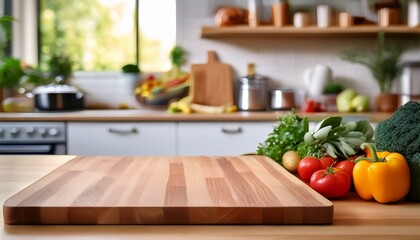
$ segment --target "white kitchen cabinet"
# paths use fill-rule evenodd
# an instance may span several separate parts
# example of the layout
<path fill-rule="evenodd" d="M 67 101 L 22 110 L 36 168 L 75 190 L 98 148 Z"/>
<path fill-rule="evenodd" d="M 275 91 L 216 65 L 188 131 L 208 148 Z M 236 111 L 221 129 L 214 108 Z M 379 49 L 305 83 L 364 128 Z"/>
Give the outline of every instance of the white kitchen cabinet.
<path fill-rule="evenodd" d="M 176 123 L 156 122 L 157 123 L 144 122 L 140 123 L 122 122 L 69 122 L 67 125 L 67 153 L 71 155 L 118 155 L 122 156 L 151 155 L 172 156 L 176 155 Z"/>
<path fill-rule="evenodd" d="M 179 122 L 178 129 L 178 154 L 182 156 L 202 155 L 223 156 L 232 156 L 255 152 L 259 143 L 263 142 L 267 138 L 268 134 L 272 132 L 275 122 Z"/>

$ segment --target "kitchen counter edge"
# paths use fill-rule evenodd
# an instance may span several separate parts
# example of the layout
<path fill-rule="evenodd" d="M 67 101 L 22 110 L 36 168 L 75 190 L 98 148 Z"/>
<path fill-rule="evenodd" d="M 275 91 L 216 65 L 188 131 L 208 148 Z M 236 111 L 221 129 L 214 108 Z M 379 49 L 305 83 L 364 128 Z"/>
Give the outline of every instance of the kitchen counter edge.
<path fill-rule="evenodd" d="M 251 112 L 242 112 L 215 114 L 209 114 L 195 113 L 191 114 L 175 113 L 168 113 L 164 111 L 132 110 L 83 110 L 85 111 L 63 112 L 45 112 L 23 113 L 0 113 L 0 121 L 18 122 L 31 121 L 39 122 L 52 121 L 73 121 L 96 122 L 119 121 L 138 121 L 142 122 L 153 121 L 161 122 L 182 121 L 188 122 L 189 121 L 277 121 L 280 116 L 287 115 L 290 111 Z M 372 122 L 378 122 L 386 119 L 390 117 L 392 113 L 369 112 L 357 113 L 325 112 L 314 113 L 296 112 L 299 117 L 306 117 L 311 121 L 319 121 L 329 116 L 341 116 L 346 119 L 357 120 L 368 120 Z"/>

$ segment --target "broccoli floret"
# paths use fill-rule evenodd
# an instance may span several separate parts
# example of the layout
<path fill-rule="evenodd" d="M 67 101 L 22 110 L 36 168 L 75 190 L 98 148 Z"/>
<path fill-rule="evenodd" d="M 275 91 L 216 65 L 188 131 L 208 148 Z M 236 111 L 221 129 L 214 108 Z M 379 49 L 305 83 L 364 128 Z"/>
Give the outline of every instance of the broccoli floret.
<path fill-rule="evenodd" d="M 410 101 L 397 109 L 389 119 L 379 122 L 376 128 L 375 135 L 375 142 L 376 148 L 380 151 L 384 151 L 397 152 L 403 155 L 409 161 L 416 153 L 420 153 L 420 103 L 412 101 Z"/>
<path fill-rule="evenodd" d="M 410 186 L 410 191 L 407 197 L 407 200 L 412 201 L 420 201 L 420 152 L 418 152 L 410 159 L 408 161 L 409 166 L 410 170 L 411 183 Z"/>

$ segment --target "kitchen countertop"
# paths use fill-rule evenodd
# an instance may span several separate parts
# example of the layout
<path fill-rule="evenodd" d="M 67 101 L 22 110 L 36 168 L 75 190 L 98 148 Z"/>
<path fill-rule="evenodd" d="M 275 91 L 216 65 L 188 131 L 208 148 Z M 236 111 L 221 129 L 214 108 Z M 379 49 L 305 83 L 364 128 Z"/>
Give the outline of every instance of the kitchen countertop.
<path fill-rule="evenodd" d="M 5 225 L 2 217 L 0 227 L 0 239 L 99 239 L 103 240 L 110 239 L 225 239 L 352 239 L 420 239 L 420 203 L 403 202 L 394 204 L 381 204 L 371 201 L 360 200 L 354 193 L 350 193 L 343 199 L 334 201 L 334 219 L 332 225 L 129 225 L 125 226 L 111 225 L 76 225 L 36 226 L 26 225 L 20 226 Z M 11 156 L 1 155 L 0 160 L 0 199 L 2 203 L 14 194 L 60 165 L 75 157 L 60 155 L 39 156 L 34 155 L 20 156 Z"/>
<path fill-rule="evenodd" d="M 89 110 L 65 112 L 44 112 L 22 113 L 0 113 L 0 122 L 3 121 L 163 121 L 237 121 L 277 121 L 279 115 L 286 115 L 291 111 L 276 111 L 254 112 L 241 112 L 218 114 L 201 114 L 195 113 L 191 114 L 173 113 L 168 113 L 163 110 L 153 110 L 137 109 L 135 110 Z M 313 121 L 319 121 L 329 116 L 335 115 L 357 120 L 361 119 L 376 122 L 383 120 L 391 116 L 391 113 L 368 112 L 362 113 L 349 113 L 327 112 L 312 113 L 296 112 L 301 117 L 307 117 Z"/>

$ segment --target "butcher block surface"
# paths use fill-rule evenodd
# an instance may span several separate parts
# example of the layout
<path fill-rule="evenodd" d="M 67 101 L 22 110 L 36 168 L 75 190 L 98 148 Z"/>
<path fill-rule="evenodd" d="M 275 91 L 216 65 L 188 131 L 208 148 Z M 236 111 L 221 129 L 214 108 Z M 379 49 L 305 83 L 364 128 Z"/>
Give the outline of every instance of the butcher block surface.
<path fill-rule="evenodd" d="M 5 201 L 3 208 L 4 220 L 6 224 L 326 224 L 332 222 L 333 204 L 267 157 L 254 155 L 250 156 L 206 156 L 176 157 L 141 156 L 135 157 L 95 156 L 78 156 L 71 160 Z"/>

